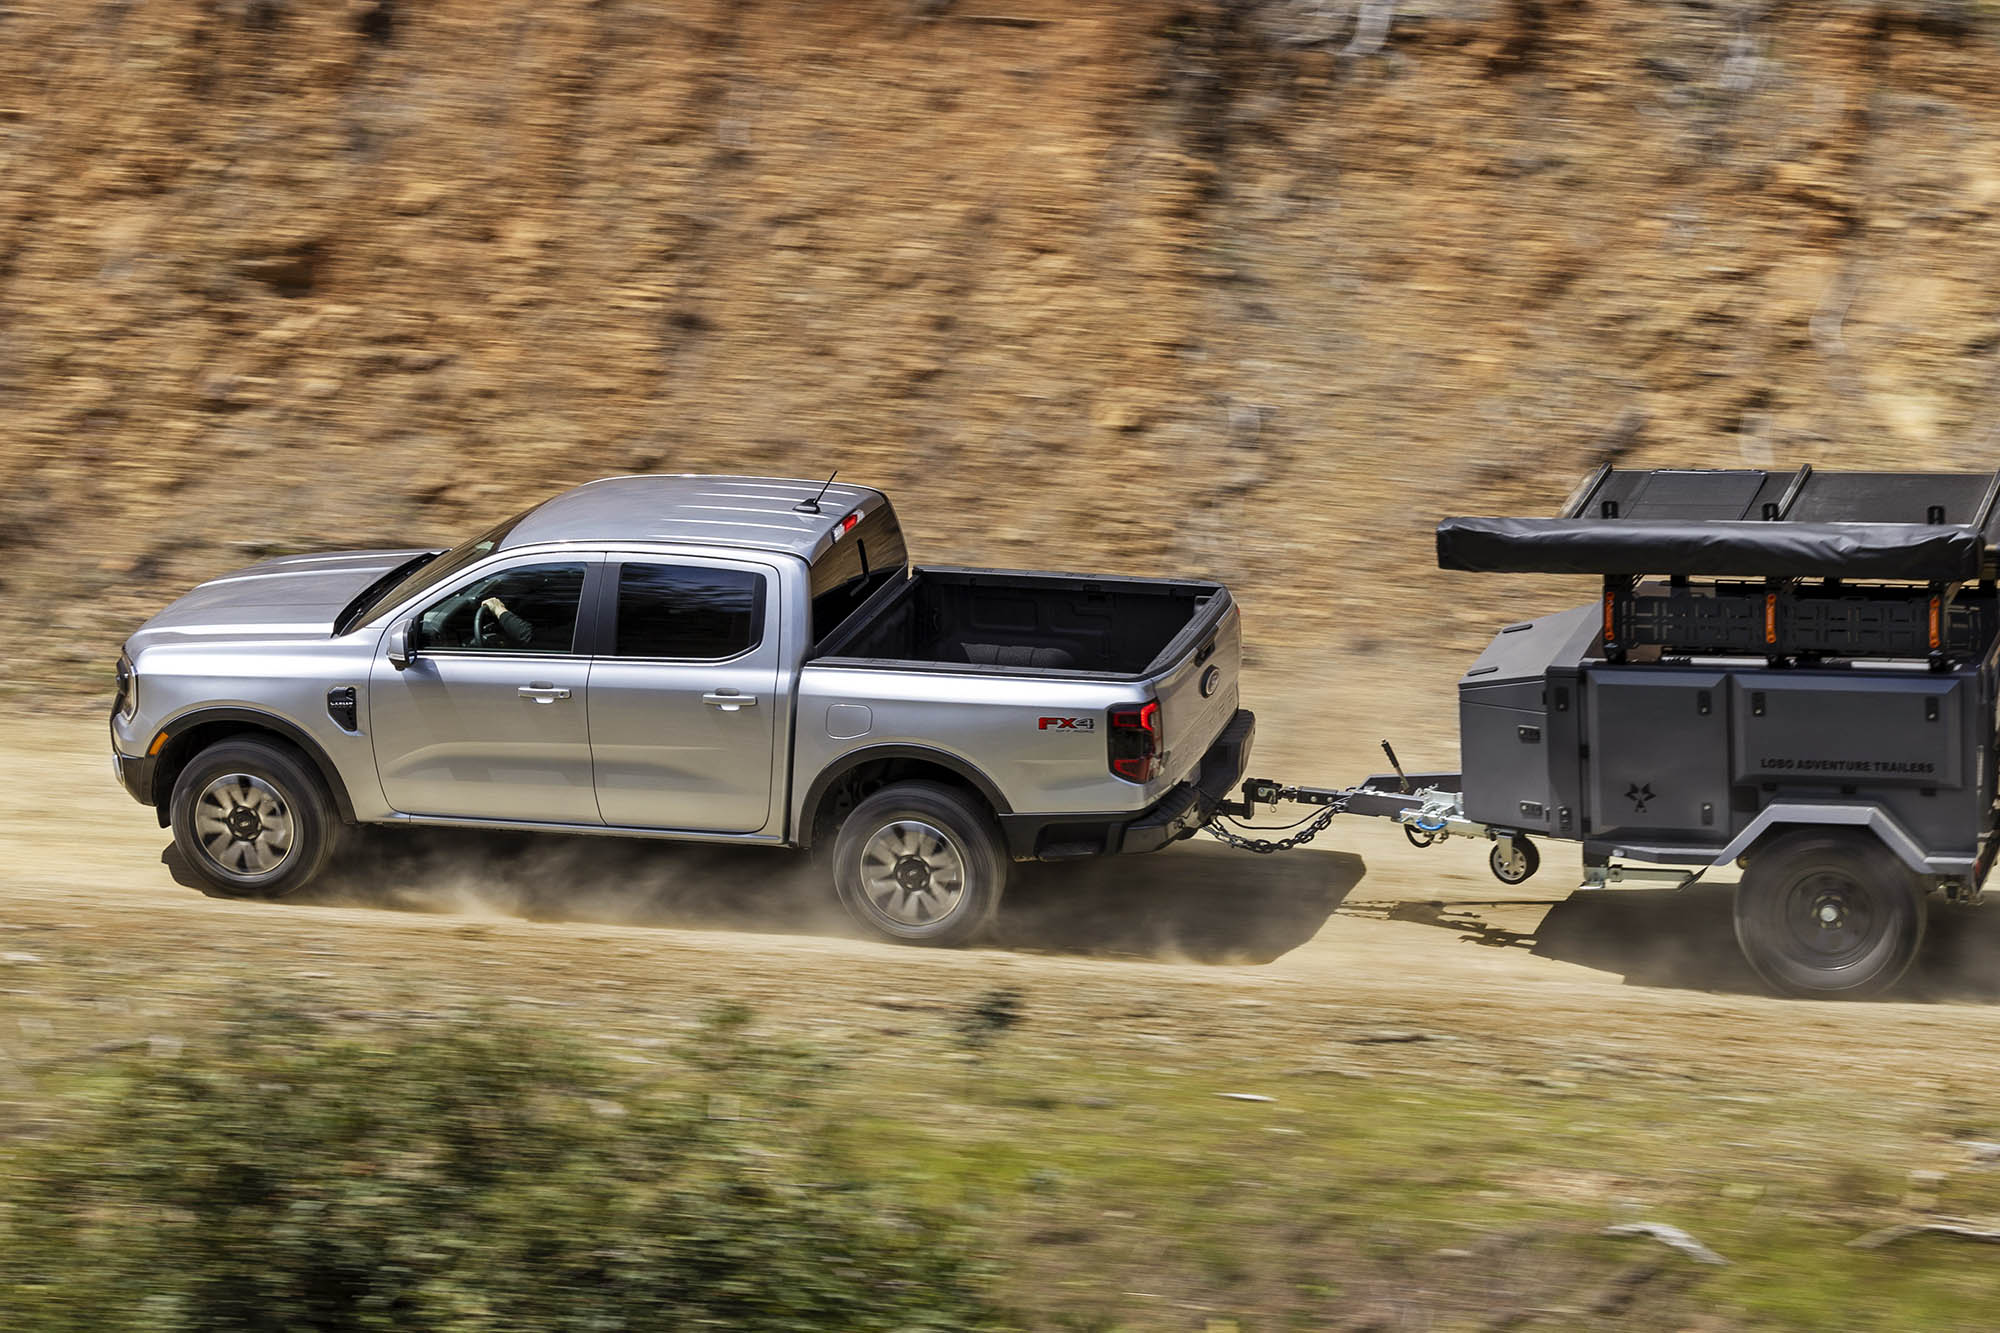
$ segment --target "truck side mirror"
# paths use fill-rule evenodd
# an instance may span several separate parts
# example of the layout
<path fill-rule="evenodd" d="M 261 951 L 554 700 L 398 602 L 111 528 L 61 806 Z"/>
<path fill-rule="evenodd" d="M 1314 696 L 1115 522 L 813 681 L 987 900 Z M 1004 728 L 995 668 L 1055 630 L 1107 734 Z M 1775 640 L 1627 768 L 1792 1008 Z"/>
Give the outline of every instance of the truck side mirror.
<path fill-rule="evenodd" d="M 393 625 L 388 631 L 384 640 L 385 654 L 391 666 L 400 671 L 408 667 L 414 655 L 414 650 L 411 643 L 411 623 L 406 620 Z"/>

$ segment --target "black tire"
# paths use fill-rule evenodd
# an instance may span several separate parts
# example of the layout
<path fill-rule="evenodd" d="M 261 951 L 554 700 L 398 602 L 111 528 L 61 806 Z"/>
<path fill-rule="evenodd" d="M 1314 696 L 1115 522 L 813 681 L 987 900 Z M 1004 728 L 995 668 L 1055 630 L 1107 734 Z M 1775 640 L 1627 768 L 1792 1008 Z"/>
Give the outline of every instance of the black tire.
<path fill-rule="evenodd" d="M 1899 981 L 1916 957 L 1925 932 L 1927 896 L 1917 876 L 1873 836 L 1853 831 L 1815 828 L 1784 834 L 1754 851 L 1735 897 L 1735 930 L 1743 954 L 1759 976 L 1780 993 L 1812 998 L 1859 999 L 1879 994 Z"/>
<path fill-rule="evenodd" d="M 1511 838 L 1514 854 L 1511 858 L 1503 857 L 1501 845 L 1496 841 L 1489 854 L 1489 868 L 1499 882 L 1512 886 L 1525 882 L 1537 873 L 1540 863 L 1539 848 L 1523 834 Z"/>
<path fill-rule="evenodd" d="M 332 857 L 340 824 L 338 811 L 322 777 L 300 750 L 281 742 L 245 738 L 223 740 L 198 753 L 179 774 L 168 805 L 175 842 L 182 858 L 204 884 L 223 897 L 276 899 L 299 890 L 316 877 Z M 259 802 L 262 831 L 254 842 L 233 834 L 224 837 L 215 832 L 219 822 L 226 827 L 236 808 L 251 808 Z M 279 822 L 290 831 L 281 851 L 271 832 Z M 220 793 L 220 799 L 204 799 L 212 790 Z"/>
<path fill-rule="evenodd" d="M 990 812 L 967 794 L 939 784 L 912 780 L 885 787 L 859 802 L 843 821 L 834 840 L 833 879 L 841 905 L 858 924 L 879 937 L 896 942 L 941 947 L 962 946 L 988 928 L 1003 896 L 1010 864 Z M 895 880 L 893 887 L 882 888 L 884 878 Z"/>

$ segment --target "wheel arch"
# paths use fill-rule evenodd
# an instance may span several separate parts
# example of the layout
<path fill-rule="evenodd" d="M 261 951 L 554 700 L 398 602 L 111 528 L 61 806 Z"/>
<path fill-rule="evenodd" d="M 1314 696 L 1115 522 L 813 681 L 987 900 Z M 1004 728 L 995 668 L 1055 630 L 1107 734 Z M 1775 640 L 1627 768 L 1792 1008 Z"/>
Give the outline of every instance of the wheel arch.
<path fill-rule="evenodd" d="M 152 799 L 161 827 L 169 826 L 172 791 L 181 771 L 202 751 L 225 739 L 266 736 L 285 742 L 303 753 L 325 783 L 343 823 L 357 823 L 355 811 L 339 771 L 323 747 L 301 728 L 281 716 L 237 705 L 198 709 L 172 720 L 163 729 L 169 737 L 157 754 L 152 777 Z"/>
<path fill-rule="evenodd" d="M 802 804 L 795 836 L 800 847 L 810 848 L 831 834 L 831 818 L 881 787 L 899 781 L 927 780 L 958 789 L 976 797 L 995 816 L 1013 813 L 1010 805 L 990 778 L 960 756 L 933 747 L 891 744 L 866 747 L 843 756 L 814 779 Z"/>
<path fill-rule="evenodd" d="M 1931 857 L 1892 814 L 1875 805 L 1779 802 L 1768 806 L 1714 858 L 1713 866 L 1725 867 L 1774 837 L 1805 827 L 1835 827 L 1868 832 L 1912 872 L 1920 875 L 1963 874 L 1970 870 L 1972 858 Z"/>

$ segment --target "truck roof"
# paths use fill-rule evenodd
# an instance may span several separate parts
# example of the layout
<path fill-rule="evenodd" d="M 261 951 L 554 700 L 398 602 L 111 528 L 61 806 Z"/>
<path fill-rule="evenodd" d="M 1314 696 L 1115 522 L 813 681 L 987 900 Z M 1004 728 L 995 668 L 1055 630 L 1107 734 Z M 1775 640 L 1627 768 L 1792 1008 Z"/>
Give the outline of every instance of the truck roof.
<path fill-rule="evenodd" d="M 501 549 L 564 541 L 698 542 L 789 553 L 810 561 L 830 546 L 845 516 L 887 499 L 880 490 L 814 480 L 689 474 L 620 476 L 590 482 L 553 497 L 525 515 L 502 540 Z M 821 494 L 817 512 L 800 512 L 797 507 Z"/>

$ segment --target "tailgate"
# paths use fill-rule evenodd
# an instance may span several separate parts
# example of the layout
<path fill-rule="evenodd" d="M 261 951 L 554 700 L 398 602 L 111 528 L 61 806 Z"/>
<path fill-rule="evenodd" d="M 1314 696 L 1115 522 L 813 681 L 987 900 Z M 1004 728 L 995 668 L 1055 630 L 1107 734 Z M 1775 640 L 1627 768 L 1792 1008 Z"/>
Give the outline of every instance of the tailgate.
<path fill-rule="evenodd" d="M 1239 680 L 1242 656 L 1240 614 L 1225 592 L 1217 595 L 1220 608 L 1201 617 L 1192 637 L 1181 640 L 1178 655 L 1149 680 L 1160 706 L 1160 724 L 1166 759 L 1157 780 L 1170 784 L 1188 778 L 1239 708 Z"/>

